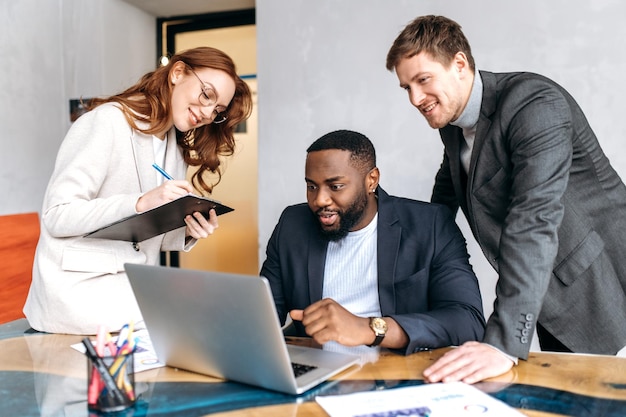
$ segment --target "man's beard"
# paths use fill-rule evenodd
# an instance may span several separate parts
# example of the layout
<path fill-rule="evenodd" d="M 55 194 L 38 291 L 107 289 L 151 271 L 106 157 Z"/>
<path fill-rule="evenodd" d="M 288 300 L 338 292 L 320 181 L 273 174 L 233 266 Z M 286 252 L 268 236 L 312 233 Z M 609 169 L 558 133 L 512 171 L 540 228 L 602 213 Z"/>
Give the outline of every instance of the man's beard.
<path fill-rule="evenodd" d="M 320 223 L 320 229 L 323 237 L 330 241 L 337 241 L 342 239 L 347 236 L 351 229 L 353 229 L 361 220 L 365 212 L 365 208 L 367 205 L 367 195 L 365 192 L 361 192 L 355 199 L 345 212 L 337 212 L 339 220 L 339 226 L 334 229 L 324 229 Z M 320 209 L 317 214 L 323 211 L 325 209 Z"/>

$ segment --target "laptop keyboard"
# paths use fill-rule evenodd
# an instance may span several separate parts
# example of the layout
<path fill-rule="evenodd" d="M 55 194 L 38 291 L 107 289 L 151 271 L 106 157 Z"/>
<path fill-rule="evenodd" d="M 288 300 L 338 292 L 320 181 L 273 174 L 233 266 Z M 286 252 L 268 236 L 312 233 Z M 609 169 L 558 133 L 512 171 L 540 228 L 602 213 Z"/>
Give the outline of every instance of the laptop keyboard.
<path fill-rule="evenodd" d="M 295 363 L 291 362 L 293 363 L 291 363 L 294 374 L 296 378 L 312 370 L 318 368 L 315 366 L 313 366 Z"/>

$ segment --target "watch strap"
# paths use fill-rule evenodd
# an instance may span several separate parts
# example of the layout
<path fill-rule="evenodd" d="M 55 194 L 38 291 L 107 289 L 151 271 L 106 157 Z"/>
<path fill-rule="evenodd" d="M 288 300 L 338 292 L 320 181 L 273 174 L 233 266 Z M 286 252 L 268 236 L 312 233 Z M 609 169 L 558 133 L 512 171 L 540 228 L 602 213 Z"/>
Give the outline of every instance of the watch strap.
<path fill-rule="evenodd" d="M 385 335 L 384 334 L 382 335 L 376 335 L 376 337 L 372 344 L 366 345 L 369 347 L 374 347 L 379 345 L 382 341 Z"/>

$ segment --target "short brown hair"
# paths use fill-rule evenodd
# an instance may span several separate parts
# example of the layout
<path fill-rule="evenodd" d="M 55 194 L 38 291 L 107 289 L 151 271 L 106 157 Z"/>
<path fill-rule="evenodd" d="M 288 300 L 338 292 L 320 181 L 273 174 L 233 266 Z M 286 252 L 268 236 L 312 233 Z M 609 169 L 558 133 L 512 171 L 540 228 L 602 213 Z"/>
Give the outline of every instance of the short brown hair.
<path fill-rule="evenodd" d="M 408 24 L 396 38 L 387 55 L 386 68 L 391 72 L 402 59 L 410 58 L 422 52 L 426 52 L 443 65 L 447 67 L 458 52 L 462 52 L 466 55 L 471 70 L 475 72 L 475 65 L 470 46 L 458 23 L 443 16 L 428 15 L 418 17 Z"/>

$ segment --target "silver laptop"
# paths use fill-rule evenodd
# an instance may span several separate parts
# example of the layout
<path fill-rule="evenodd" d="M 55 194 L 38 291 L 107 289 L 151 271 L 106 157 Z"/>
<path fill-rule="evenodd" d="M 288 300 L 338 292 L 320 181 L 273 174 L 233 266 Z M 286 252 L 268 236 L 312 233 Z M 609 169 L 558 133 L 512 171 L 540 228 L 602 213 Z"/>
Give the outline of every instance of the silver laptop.
<path fill-rule="evenodd" d="M 263 277 L 134 264 L 125 264 L 125 268 L 159 360 L 173 367 L 291 394 L 300 394 L 318 385 L 338 373 L 359 362 L 358 356 L 299 346 L 286 345 L 280 325 L 268 281 Z"/>

